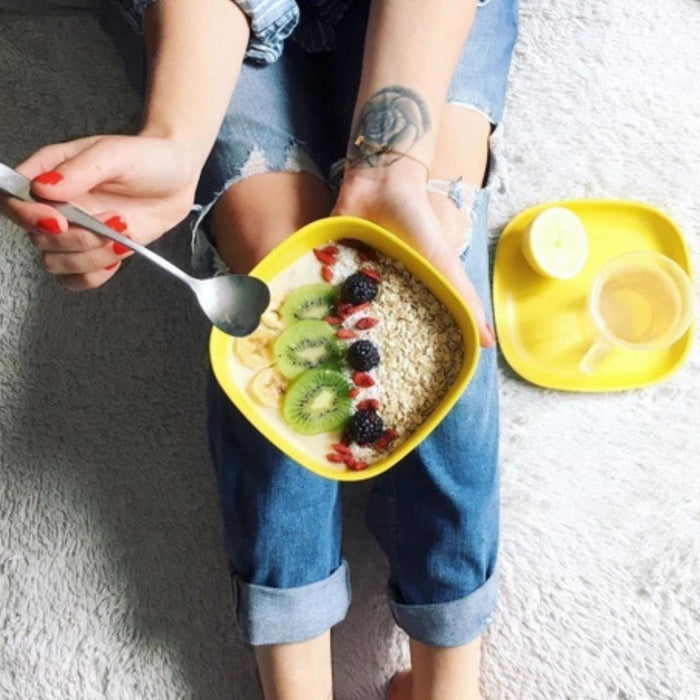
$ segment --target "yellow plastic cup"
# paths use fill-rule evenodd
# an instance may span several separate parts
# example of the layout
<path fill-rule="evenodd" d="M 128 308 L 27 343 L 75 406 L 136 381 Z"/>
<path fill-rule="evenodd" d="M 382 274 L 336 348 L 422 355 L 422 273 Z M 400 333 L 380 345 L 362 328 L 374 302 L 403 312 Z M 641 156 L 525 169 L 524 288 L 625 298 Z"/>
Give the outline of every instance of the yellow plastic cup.
<path fill-rule="evenodd" d="M 588 298 L 588 308 L 597 332 L 595 340 L 581 361 L 580 368 L 583 373 L 592 374 L 601 361 L 616 347 L 636 351 L 658 351 L 669 347 L 686 332 L 694 316 L 694 297 L 692 283 L 686 272 L 672 259 L 654 251 L 636 251 L 618 256 L 604 265 L 595 276 Z"/>

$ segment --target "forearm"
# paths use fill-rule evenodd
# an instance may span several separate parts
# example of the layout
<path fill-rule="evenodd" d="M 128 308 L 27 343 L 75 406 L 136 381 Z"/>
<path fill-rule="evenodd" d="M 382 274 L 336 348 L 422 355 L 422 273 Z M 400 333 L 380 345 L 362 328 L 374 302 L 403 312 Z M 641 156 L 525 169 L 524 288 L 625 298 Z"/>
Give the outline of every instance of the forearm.
<path fill-rule="evenodd" d="M 373 0 L 366 37 L 362 73 L 348 149 L 349 160 L 359 166 L 387 165 L 401 161 L 398 152 L 405 153 L 429 167 L 433 156 L 440 117 L 453 73 L 472 24 L 477 0 Z"/>
<path fill-rule="evenodd" d="M 215 140 L 239 74 L 249 35 L 248 20 L 233 0 L 160 0 L 144 12 L 144 29 L 149 65 L 149 71 L 142 129 L 142 134 L 168 137 L 182 143 L 190 152 L 196 168 L 201 168 Z"/>

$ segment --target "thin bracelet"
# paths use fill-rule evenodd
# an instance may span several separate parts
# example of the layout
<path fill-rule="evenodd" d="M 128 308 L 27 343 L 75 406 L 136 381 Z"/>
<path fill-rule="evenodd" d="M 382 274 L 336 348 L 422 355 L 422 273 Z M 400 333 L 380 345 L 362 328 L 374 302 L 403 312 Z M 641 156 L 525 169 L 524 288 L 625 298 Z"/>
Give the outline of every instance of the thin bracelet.
<path fill-rule="evenodd" d="M 377 145 L 370 142 L 361 134 L 354 142 L 354 146 L 359 148 L 372 149 L 372 153 L 363 153 L 351 159 L 345 159 L 345 163 L 350 167 L 354 167 L 356 163 L 370 156 L 379 156 L 391 153 L 403 157 L 405 157 L 421 165 L 426 170 L 426 178 L 429 179 L 430 173 L 429 167 L 425 162 L 410 154 L 405 152 L 398 151 L 387 145 Z"/>

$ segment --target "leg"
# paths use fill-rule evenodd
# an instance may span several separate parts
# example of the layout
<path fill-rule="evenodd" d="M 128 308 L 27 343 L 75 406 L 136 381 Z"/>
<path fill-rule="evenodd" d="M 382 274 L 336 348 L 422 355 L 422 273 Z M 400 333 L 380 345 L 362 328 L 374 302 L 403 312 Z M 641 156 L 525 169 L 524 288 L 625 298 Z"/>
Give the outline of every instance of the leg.
<path fill-rule="evenodd" d="M 475 685 L 471 679 L 478 679 L 479 673 L 481 640 L 478 638 L 463 647 L 449 648 L 437 648 L 422 644 L 414 640 L 410 641 L 412 669 L 395 674 L 388 689 L 387 700 L 410 700 L 416 698 L 472 698 L 476 700 L 480 697 L 478 691 L 478 681 Z"/>
<path fill-rule="evenodd" d="M 250 609 L 243 615 L 261 617 L 260 606 L 244 603 L 265 585 L 265 596 L 274 595 L 274 590 L 309 585 L 329 572 L 320 569 L 308 582 L 298 570 L 282 581 L 276 568 L 289 570 L 294 565 L 282 563 L 286 557 L 300 558 L 296 568 L 304 567 L 303 559 L 310 557 L 324 559 L 325 555 L 316 553 L 312 543 L 303 551 L 288 552 L 284 542 L 301 540 L 299 529 L 337 528 L 336 518 L 338 509 L 334 506 L 336 487 L 284 460 L 272 446 L 250 447 L 251 459 L 273 462 L 274 480 L 262 475 L 233 474 L 232 469 L 253 471 L 238 445 L 230 445 L 236 451 L 235 468 L 229 451 L 217 444 L 213 450 L 219 474 L 229 553 L 233 569 L 241 576 L 244 586 L 251 584 L 252 596 L 239 596 L 239 614 L 242 604 Z M 237 182 L 218 199 L 210 214 L 210 228 L 219 254 L 227 265 L 236 272 L 246 272 L 271 248 L 299 227 L 329 213 L 332 198 L 329 191 L 319 179 L 307 173 L 260 173 Z M 262 628 L 247 635 L 253 645 L 265 700 L 329 700 L 332 696 L 330 629 L 308 639 L 279 643 L 259 643 L 267 633 Z M 241 426 L 241 417 L 235 417 L 226 427 L 227 439 L 232 441 L 239 432 L 246 431 L 239 439 L 257 444 L 261 438 L 255 436 L 250 426 Z M 241 500 L 252 500 L 262 527 L 253 533 L 259 540 L 252 545 L 243 541 L 251 538 L 251 524 L 241 505 Z M 308 488 L 314 496 L 305 503 L 309 510 L 306 524 L 298 509 Z M 269 571 L 263 573 L 259 560 L 270 561 Z M 295 481 L 296 486 L 290 494 L 288 480 Z M 235 532 L 245 529 L 245 537 L 237 538 Z M 291 598 L 287 602 L 299 605 L 299 601 Z M 297 500 L 293 506 L 288 498 Z"/>
<path fill-rule="evenodd" d="M 388 700 L 471 700 L 479 697 L 480 637 L 467 643 L 454 646 L 438 646 L 410 639 L 411 671 L 399 673 L 391 681 Z M 453 183 L 461 177 L 460 194 L 475 198 L 477 190 L 483 181 L 488 157 L 488 141 L 491 125 L 483 115 L 463 107 L 448 105 L 442 117 L 435 162 L 430 176 L 433 182 Z M 461 208 L 449 195 L 448 187 L 444 193 L 430 192 L 431 202 L 447 236 L 451 237 L 456 251 L 471 237 L 474 216 L 473 205 L 466 201 Z M 482 296 L 489 293 L 482 282 L 480 289 Z M 478 231 L 477 235 L 484 236 L 486 231 Z M 488 309 L 488 298 L 482 300 Z"/>
<path fill-rule="evenodd" d="M 308 173 L 272 172 L 252 176 L 239 181 L 223 194 L 211 212 L 210 220 L 214 242 L 220 257 L 234 273 L 246 273 L 270 250 L 296 230 L 308 223 L 328 215 L 332 207 L 333 197 L 327 186 L 319 179 Z"/>
<path fill-rule="evenodd" d="M 412 670 L 397 675 L 389 688 L 391 700 L 465 700 L 479 697 L 480 634 L 489 624 L 497 596 L 496 557 L 498 542 L 498 397 L 495 349 L 483 350 L 477 371 L 465 393 L 435 431 L 401 464 L 374 487 L 368 522 L 391 562 L 392 611 L 398 624 L 409 634 Z M 501 0 L 481 5 L 451 84 L 439 133 L 435 163 L 428 188 L 434 209 L 452 243 L 461 250 L 468 246 L 462 260 L 489 316 L 491 307 L 488 268 L 488 192 L 482 189 L 488 158 L 488 138 L 492 125 L 500 121 L 504 106 L 507 75 L 517 34 L 517 1 Z"/>
<path fill-rule="evenodd" d="M 305 642 L 259 646 L 255 647 L 255 656 L 264 694 L 266 700 L 333 700 L 330 630 L 320 636 Z"/>
<path fill-rule="evenodd" d="M 431 203 L 441 223 L 445 235 L 450 239 L 455 250 L 460 251 L 466 247 L 471 231 L 474 200 L 477 191 L 483 184 L 488 158 L 488 141 L 492 126 L 484 116 L 473 110 L 453 105 L 447 105 L 441 117 L 434 161 L 430 174 L 429 195 Z"/>

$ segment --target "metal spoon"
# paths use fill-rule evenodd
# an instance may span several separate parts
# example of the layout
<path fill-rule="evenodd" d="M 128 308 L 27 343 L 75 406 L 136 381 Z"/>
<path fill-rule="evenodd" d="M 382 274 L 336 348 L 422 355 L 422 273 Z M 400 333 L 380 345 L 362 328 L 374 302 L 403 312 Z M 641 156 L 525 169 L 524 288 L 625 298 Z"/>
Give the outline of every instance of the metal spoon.
<path fill-rule="evenodd" d="M 40 201 L 54 207 L 70 222 L 121 244 L 142 255 L 187 285 L 195 295 L 202 309 L 213 325 L 229 335 L 246 336 L 253 332 L 259 324 L 260 317 L 270 302 L 270 290 L 264 282 L 252 276 L 230 274 L 207 279 L 199 279 L 192 277 L 169 261 L 142 245 L 118 233 L 73 204 L 41 200 L 31 194 L 31 180 L 0 162 L 0 190 L 23 201 Z"/>

